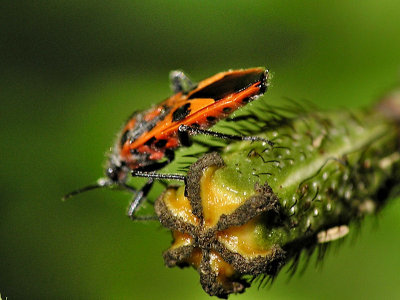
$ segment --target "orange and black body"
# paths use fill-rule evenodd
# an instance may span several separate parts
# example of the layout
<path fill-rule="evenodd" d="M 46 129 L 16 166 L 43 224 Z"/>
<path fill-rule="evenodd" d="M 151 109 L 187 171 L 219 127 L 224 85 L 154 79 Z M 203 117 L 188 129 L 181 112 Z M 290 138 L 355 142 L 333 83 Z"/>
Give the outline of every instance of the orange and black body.
<path fill-rule="evenodd" d="M 190 146 L 190 135 L 203 134 L 225 139 L 238 140 L 261 141 L 273 144 L 269 141 L 258 137 L 230 135 L 207 130 L 218 121 L 227 117 L 234 111 L 266 92 L 268 72 L 265 68 L 250 68 L 252 69 L 233 70 L 219 73 L 196 84 L 194 83 L 181 71 L 174 71 L 170 73 L 171 85 L 174 95 L 145 111 L 133 113 L 124 126 L 110 155 L 105 178 L 98 179 L 97 183 L 72 192 L 66 195 L 65 199 L 85 191 L 97 188 L 117 185 L 134 192 L 135 195 L 127 214 L 133 219 L 139 219 L 133 215 L 136 210 L 144 200 L 153 183 L 153 179 L 172 179 L 185 180 L 185 176 L 170 174 L 160 174 L 151 172 L 162 168 L 174 159 L 174 150 L 181 146 Z M 125 183 L 129 173 L 133 176 L 147 177 L 148 181 L 146 185 L 137 191 Z"/>
<path fill-rule="evenodd" d="M 178 92 L 159 104 L 143 112 L 134 113 L 127 122 L 123 129 L 110 157 L 110 165 L 107 174 L 114 181 L 124 180 L 126 173 L 132 170 L 152 171 L 162 168 L 168 161 L 173 159 L 173 151 L 183 144 L 179 134 L 180 125 L 186 125 L 193 128 L 208 129 L 220 120 L 225 118 L 234 111 L 264 93 L 266 89 L 268 72 L 262 67 L 242 70 L 236 70 L 219 73 L 196 84 L 189 83 L 190 90 L 182 90 L 182 80 L 189 80 L 182 72 L 175 72 L 180 78 L 174 81 L 179 83 L 174 89 Z"/>

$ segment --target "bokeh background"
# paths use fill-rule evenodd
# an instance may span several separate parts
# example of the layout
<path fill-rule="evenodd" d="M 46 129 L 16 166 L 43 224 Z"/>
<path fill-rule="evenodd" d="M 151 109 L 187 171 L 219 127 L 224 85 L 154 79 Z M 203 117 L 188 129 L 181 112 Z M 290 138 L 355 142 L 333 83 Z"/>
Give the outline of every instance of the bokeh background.
<path fill-rule="evenodd" d="M 279 1 L 164 1 L 156 0 L 74 1 L 0 1 L 0 147 L 1 161 L 0 184 L 0 294 L 12 299 L 208 299 L 199 284 L 198 274 L 194 270 L 166 269 L 160 253 L 170 245 L 171 235 L 157 223 L 133 223 L 123 215 L 129 200 L 129 194 L 106 190 L 89 192 L 63 203 L 60 197 L 73 189 L 92 182 L 103 174 L 105 155 L 122 123 L 131 112 L 147 107 L 169 96 L 168 71 L 181 68 L 198 80 L 223 70 L 266 65 L 273 73 L 272 85 L 266 96 L 270 102 L 278 102 L 287 97 L 300 101 L 309 100 L 324 108 L 359 107 L 368 105 L 400 79 L 400 4 L 396 1 Z M 400 202 L 392 201 L 378 217 L 366 219 L 359 233 L 340 245 L 332 248 L 321 269 L 310 265 L 303 275 L 291 278 L 283 271 L 271 288 L 258 289 L 255 285 L 242 295 L 232 296 L 231 299 L 382 299 L 399 299 L 400 279 L 398 272 L 400 265 Z M 161 188 L 152 191 L 151 198 L 155 200 Z"/>

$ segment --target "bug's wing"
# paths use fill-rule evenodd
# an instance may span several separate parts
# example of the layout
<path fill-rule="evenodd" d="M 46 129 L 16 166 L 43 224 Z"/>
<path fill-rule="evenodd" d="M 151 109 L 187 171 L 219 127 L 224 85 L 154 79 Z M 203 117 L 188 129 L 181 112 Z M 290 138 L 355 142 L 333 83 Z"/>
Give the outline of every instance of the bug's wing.
<path fill-rule="evenodd" d="M 189 92 L 194 89 L 194 88 L 198 85 L 192 81 L 183 71 L 179 70 L 175 70 L 170 72 L 169 76 L 171 89 L 175 94 L 181 92 L 185 94 Z"/>
<path fill-rule="evenodd" d="M 268 72 L 265 68 L 251 68 L 253 69 L 236 70 L 220 73 L 202 81 L 197 85 L 199 86 L 187 94 L 184 102 L 172 112 L 172 121 L 165 126 L 169 128 L 163 128 L 163 135 L 167 132 L 171 134 L 176 132 L 180 125 L 196 126 L 202 129 L 208 129 L 220 120 L 225 118 L 235 110 L 255 99 L 266 91 Z"/>
<path fill-rule="evenodd" d="M 256 83 L 260 83 L 259 95 L 265 92 L 267 84 L 268 72 L 265 68 L 253 68 L 251 69 L 235 70 L 219 73 L 209 78 L 202 81 L 198 84 L 197 88 L 190 92 L 188 96 L 188 100 L 199 98 L 212 98 L 217 101 L 226 97 L 231 94 L 233 94 L 241 91 Z"/>

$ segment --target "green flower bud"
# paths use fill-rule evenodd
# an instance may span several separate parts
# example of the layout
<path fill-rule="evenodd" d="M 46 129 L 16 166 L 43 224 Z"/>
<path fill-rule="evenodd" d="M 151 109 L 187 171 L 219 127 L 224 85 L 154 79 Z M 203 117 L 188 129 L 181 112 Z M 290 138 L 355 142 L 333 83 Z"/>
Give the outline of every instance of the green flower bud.
<path fill-rule="evenodd" d="M 365 215 L 377 212 L 384 204 L 398 183 L 400 162 L 398 121 L 400 106 L 396 97 L 388 97 L 379 107 L 371 110 L 300 113 L 285 117 L 279 109 L 267 114 L 255 113 L 244 124 L 252 134 L 273 141 L 273 146 L 261 141 L 251 142 L 246 141 L 231 143 L 217 152 L 206 154 L 191 166 L 187 174 L 185 186 L 169 187 L 155 203 L 155 209 L 161 223 L 172 231 L 174 240 L 172 246 L 164 254 L 166 266 L 192 266 L 198 270 L 202 286 L 208 294 L 226 298 L 230 293 L 242 293 L 250 283 L 244 275 L 274 277 L 288 261 L 298 259 L 303 250 L 310 254 L 319 245 L 325 245 L 348 234 L 350 223 L 358 221 Z"/>

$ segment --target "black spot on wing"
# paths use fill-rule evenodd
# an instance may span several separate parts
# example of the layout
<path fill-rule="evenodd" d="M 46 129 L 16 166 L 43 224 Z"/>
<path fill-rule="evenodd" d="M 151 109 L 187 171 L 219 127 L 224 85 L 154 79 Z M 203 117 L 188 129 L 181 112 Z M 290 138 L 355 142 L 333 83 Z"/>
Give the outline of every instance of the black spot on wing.
<path fill-rule="evenodd" d="M 252 99 L 248 97 L 247 97 L 243 99 L 242 102 L 242 103 L 246 104 L 250 102 L 251 102 Z"/>
<path fill-rule="evenodd" d="M 209 123 L 215 123 L 217 120 L 217 118 L 213 116 L 207 116 L 206 118 Z"/>
<path fill-rule="evenodd" d="M 230 94 L 238 92 L 244 89 L 257 82 L 261 82 L 260 90 L 261 88 L 260 94 L 266 90 L 262 87 L 265 83 L 266 74 L 264 70 L 261 71 L 257 71 L 250 73 L 244 74 L 240 72 L 235 72 L 226 75 L 222 78 L 199 90 L 189 96 L 188 100 L 196 98 L 213 98 L 217 101 L 229 95 Z"/>
<path fill-rule="evenodd" d="M 154 136 L 152 137 L 143 144 L 146 145 L 151 146 L 156 140 L 156 139 Z"/>
<path fill-rule="evenodd" d="M 155 144 L 156 147 L 158 148 L 162 148 L 167 144 L 167 140 L 165 139 L 159 139 Z"/>
<path fill-rule="evenodd" d="M 183 120 L 190 112 L 190 108 L 191 104 L 189 103 L 187 103 L 182 106 L 178 108 L 173 112 L 172 116 L 172 120 L 173 122 L 177 122 Z"/>

